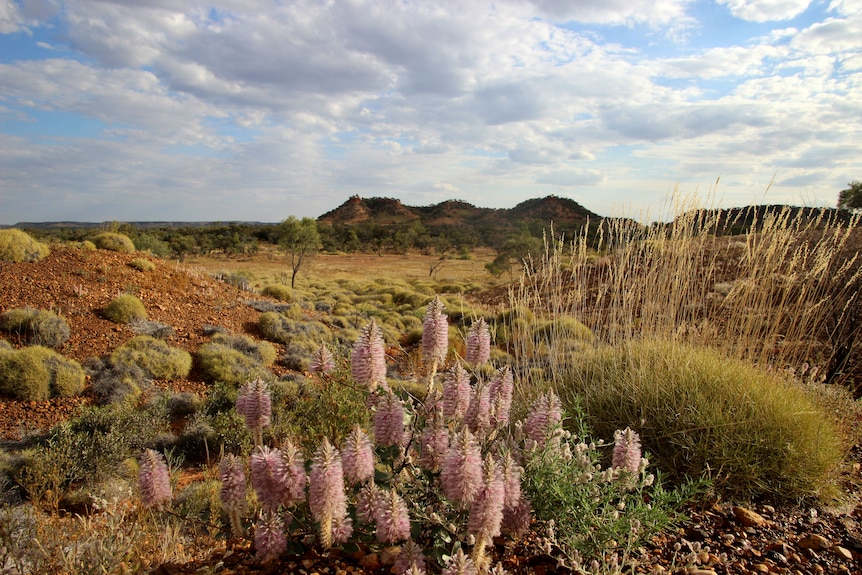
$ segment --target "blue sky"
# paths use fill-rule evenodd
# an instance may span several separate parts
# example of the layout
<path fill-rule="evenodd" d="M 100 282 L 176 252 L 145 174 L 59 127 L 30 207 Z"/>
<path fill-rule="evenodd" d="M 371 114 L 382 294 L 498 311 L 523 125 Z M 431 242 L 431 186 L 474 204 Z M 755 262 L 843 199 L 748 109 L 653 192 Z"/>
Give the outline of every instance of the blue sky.
<path fill-rule="evenodd" d="M 354 195 L 395 197 L 412 206 L 459 198 L 482 207 L 511 207 L 524 200 L 551 194 L 571 198 L 598 214 L 657 219 L 666 214 L 674 188 L 710 207 L 768 203 L 834 205 L 839 191 L 862 175 L 862 0 L 439 0 L 184 0 L 0 0 L 0 225 L 26 221 L 254 220 L 279 221 L 290 215 L 317 217 Z"/>

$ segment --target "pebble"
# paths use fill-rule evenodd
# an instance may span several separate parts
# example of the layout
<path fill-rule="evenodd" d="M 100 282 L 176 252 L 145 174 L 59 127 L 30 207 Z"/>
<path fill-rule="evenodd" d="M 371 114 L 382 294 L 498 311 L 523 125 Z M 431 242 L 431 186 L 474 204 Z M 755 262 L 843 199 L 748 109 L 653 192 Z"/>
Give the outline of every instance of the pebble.
<path fill-rule="evenodd" d="M 734 506 L 732 509 L 734 516 L 739 523 L 746 527 L 753 527 L 765 525 L 766 521 L 764 517 L 757 513 L 744 507 L 738 506 Z"/>
<path fill-rule="evenodd" d="M 831 547 L 831 542 L 826 538 L 818 534 L 811 534 L 804 537 L 798 541 L 799 548 L 815 550 L 825 549 Z"/>
<path fill-rule="evenodd" d="M 760 573 L 768 573 L 769 571 L 769 567 L 765 564 L 761 563 L 757 563 L 752 566 L 752 570 L 755 572 Z"/>
<path fill-rule="evenodd" d="M 832 547 L 833 552 L 839 557 L 845 560 L 852 561 L 853 557 L 851 551 L 841 546 L 836 545 Z"/>

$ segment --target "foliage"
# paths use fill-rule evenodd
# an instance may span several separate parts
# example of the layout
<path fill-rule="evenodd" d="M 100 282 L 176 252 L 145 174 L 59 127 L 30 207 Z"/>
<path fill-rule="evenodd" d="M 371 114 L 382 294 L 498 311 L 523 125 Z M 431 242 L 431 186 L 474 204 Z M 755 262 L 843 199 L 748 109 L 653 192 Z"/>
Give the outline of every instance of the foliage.
<path fill-rule="evenodd" d="M 293 291 L 291 288 L 283 284 L 278 283 L 274 284 L 269 284 L 264 287 L 261 292 L 262 295 L 269 296 L 281 301 L 288 302 L 292 301 L 293 297 L 292 295 Z"/>
<path fill-rule="evenodd" d="M 139 271 L 143 272 L 147 272 L 155 270 L 156 268 L 155 264 L 149 260 L 145 258 L 137 258 L 133 260 L 127 265 Z"/>
<path fill-rule="evenodd" d="M 8 262 L 12 263 L 23 262 L 32 262 L 40 260 L 50 253 L 49 247 L 45 244 L 37 241 L 25 232 L 18 229 L 13 228 L 0 230 L 0 262 Z"/>
<path fill-rule="evenodd" d="M 160 322 L 145 320 L 134 320 L 129 323 L 129 327 L 136 335 L 145 335 L 164 340 L 166 340 L 173 335 L 174 331 L 173 327 Z"/>
<path fill-rule="evenodd" d="M 321 249 L 321 240 L 316 220 L 307 217 L 300 220 L 292 215 L 278 226 L 278 245 L 290 257 L 291 277 L 291 288 L 295 288 L 295 282 L 298 271 L 304 263 Z"/>
<path fill-rule="evenodd" d="M 332 338 L 329 330 L 322 323 L 311 321 L 302 322 L 291 320 L 276 312 L 268 312 L 261 314 L 258 323 L 259 332 L 265 339 L 284 344 L 294 344 L 309 354 L 324 341 L 328 341 Z"/>
<path fill-rule="evenodd" d="M 49 347 L 58 348 L 69 339 L 71 333 L 67 321 L 55 313 L 47 310 L 39 310 L 26 307 L 9 310 L 0 316 L 0 329 L 19 338 L 19 340 L 29 344 L 41 345 Z"/>
<path fill-rule="evenodd" d="M 146 320 L 148 316 L 146 309 L 142 301 L 134 295 L 128 294 L 122 294 L 113 300 L 104 308 L 103 313 L 105 318 L 116 323 L 129 323 L 136 320 Z"/>
<path fill-rule="evenodd" d="M 4 351 L 0 354 L 0 395 L 24 401 L 44 400 L 53 396 L 65 397 L 80 394 L 85 386 L 85 374 L 83 368 L 75 361 L 64 357 L 48 348 L 37 345 L 16 350 Z"/>
<path fill-rule="evenodd" d="M 134 253 L 136 250 L 135 246 L 131 239 L 125 234 L 113 232 L 104 232 L 93 237 L 92 240 L 98 249 L 113 251 L 124 253 Z"/>
<path fill-rule="evenodd" d="M 114 365 L 110 361 L 104 362 L 98 359 L 92 359 L 87 362 L 87 368 L 91 376 L 91 390 L 99 404 L 125 404 L 132 405 L 136 404 L 141 395 L 143 390 L 149 386 L 150 380 L 141 368 L 133 364 L 126 364 Z"/>
<path fill-rule="evenodd" d="M 211 382 L 221 382 L 237 385 L 259 378 L 271 379 L 272 375 L 265 367 L 274 361 L 276 354 L 275 349 L 267 342 L 257 342 L 245 336 L 221 334 L 216 334 L 211 342 L 203 344 L 199 347 L 195 355 L 197 363 L 204 378 Z"/>
<path fill-rule="evenodd" d="M 837 203 L 838 208 L 856 211 L 862 209 L 862 181 L 856 180 L 848 183 L 848 187 L 839 193 L 838 204 Z"/>
<path fill-rule="evenodd" d="M 134 337 L 118 348 L 111 355 L 111 360 L 116 366 L 129 365 L 135 365 L 143 370 L 148 377 L 156 379 L 166 379 L 185 378 L 191 369 L 192 359 L 189 353 L 183 350 L 169 346 L 165 341 L 148 336 L 143 335 Z"/>
<path fill-rule="evenodd" d="M 275 361 L 277 354 L 276 350 L 269 342 L 257 340 L 245 335 L 239 334 L 232 334 L 220 333 L 214 335 L 212 339 L 213 343 L 224 345 L 238 351 L 265 366 L 270 366 Z"/>
<path fill-rule="evenodd" d="M 584 351 L 569 367 L 563 398 L 570 402 L 582 398 L 588 424 L 601 435 L 629 426 L 637 431 L 653 452 L 653 463 L 676 480 L 705 475 L 712 479 L 716 489 L 736 497 L 768 496 L 780 500 L 808 497 L 829 497 L 836 494 L 829 475 L 842 458 L 841 442 L 830 419 L 798 385 L 715 351 L 671 342 L 653 341 L 634 341 L 627 344 Z"/>

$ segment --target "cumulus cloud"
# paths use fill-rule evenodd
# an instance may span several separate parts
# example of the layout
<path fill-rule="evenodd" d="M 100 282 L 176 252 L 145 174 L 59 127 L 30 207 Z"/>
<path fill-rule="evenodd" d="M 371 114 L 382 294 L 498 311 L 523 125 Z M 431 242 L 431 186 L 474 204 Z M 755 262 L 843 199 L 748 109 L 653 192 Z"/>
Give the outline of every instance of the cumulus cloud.
<path fill-rule="evenodd" d="M 743 20 L 755 22 L 780 21 L 792 19 L 805 11 L 811 2 L 807 0 L 716 0 L 720 4 L 726 5 L 733 16 Z"/>

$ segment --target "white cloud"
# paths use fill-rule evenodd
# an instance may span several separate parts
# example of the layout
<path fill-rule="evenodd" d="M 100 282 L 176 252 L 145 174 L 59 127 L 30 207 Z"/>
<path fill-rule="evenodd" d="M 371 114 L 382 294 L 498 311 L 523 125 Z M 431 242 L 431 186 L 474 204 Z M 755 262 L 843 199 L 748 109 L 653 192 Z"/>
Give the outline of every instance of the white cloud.
<path fill-rule="evenodd" d="M 20 13 L 17 5 L 14 0 L 0 0 L 0 34 L 9 34 L 26 29 L 24 18 Z"/>
<path fill-rule="evenodd" d="M 623 25 L 644 23 L 652 25 L 665 25 L 687 19 L 686 8 L 693 0 L 528 0 L 543 13 L 554 19 L 574 21 L 585 23 L 593 23 Z"/>
<path fill-rule="evenodd" d="M 743 20 L 755 22 L 780 21 L 792 19 L 805 11 L 810 4 L 810 0 L 717 0 L 718 3 L 726 5 L 733 16 Z"/>

